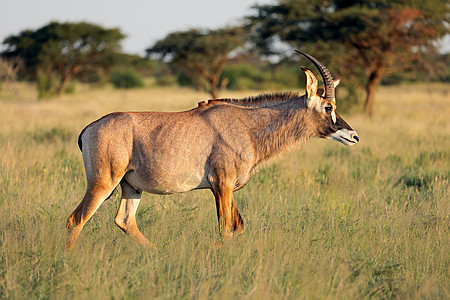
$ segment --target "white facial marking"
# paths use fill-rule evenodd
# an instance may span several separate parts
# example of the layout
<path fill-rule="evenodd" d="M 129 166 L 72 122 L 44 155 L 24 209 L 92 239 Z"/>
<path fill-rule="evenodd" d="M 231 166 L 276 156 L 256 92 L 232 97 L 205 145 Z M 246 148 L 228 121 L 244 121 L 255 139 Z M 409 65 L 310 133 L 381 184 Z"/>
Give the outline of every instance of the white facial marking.
<path fill-rule="evenodd" d="M 336 124 L 336 116 L 335 111 L 333 106 L 333 110 L 331 114 L 332 119 L 334 124 Z"/>
<path fill-rule="evenodd" d="M 332 134 L 329 135 L 325 138 L 332 140 L 338 141 L 347 146 L 350 146 L 356 144 L 359 140 L 359 138 L 356 132 L 357 131 L 352 131 L 345 129 L 341 129 Z"/>

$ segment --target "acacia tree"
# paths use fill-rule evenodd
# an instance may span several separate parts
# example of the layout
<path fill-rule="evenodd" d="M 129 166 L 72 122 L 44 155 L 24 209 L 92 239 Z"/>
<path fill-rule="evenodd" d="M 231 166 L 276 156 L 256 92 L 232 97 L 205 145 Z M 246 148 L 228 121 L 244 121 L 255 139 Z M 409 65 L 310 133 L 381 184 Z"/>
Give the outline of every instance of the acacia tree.
<path fill-rule="evenodd" d="M 151 47 L 146 50 L 148 57 L 156 57 L 157 59 L 169 61 L 173 65 L 178 68 L 189 78 L 208 91 L 214 99 L 218 97 L 218 92 L 226 87 L 228 80 L 224 79 L 220 82 L 221 75 L 224 67 L 228 61 L 230 54 L 244 45 L 244 36 L 241 28 L 234 27 L 216 30 L 205 30 L 193 29 L 186 31 L 171 33 L 164 38 L 158 41 Z"/>
<path fill-rule="evenodd" d="M 119 43 L 125 36 L 117 29 L 105 29 L 97 25 L 84 22 L 76 23 L 62 23 L 52 22 L 47 25 L 36 30 L 26 30 L 17 35 L 10 36 L 2 42 L 8 47 L 2 52 L 2 56 L 8 58 L 19 57 L 24 61 L 26 71 L 34 78 L 39 71 L 52 78 L 56 74 L 59 78 L 57 86 L 55 87 L 56 93 L 60 94 L 64 91 L 67 84 L 75 75 L 81 71 L 83 67 L 89 66 L 99 67 L 111 63 L 111 57 L 121 48 Z"/>
<path fill-rule="evenodd" d="M 340 74 L 353 73 L 363 70 L 363 79 L 361 83 L 366 91 L 364 110 L 369 115 L 373 115 L 375 90 L 383 77 L 396 70 L 414 67 L 423 60 L 424 53 L 436 51 L 436 40 L 443 36 L 448 30 L 450 6 L 446 1 L 436 0 L 421 1 L 417 0 L 372 0 L 279 0 L 278 4 L 255 6 L 256 14 L 249 17 L 250 25 L 254 30 L 254 36 L 255 44 L 266 54 L 277 53 L 276 46 L 281 41 L 300 49 L 314 49 L 313 52 L 333 60 Z"/>

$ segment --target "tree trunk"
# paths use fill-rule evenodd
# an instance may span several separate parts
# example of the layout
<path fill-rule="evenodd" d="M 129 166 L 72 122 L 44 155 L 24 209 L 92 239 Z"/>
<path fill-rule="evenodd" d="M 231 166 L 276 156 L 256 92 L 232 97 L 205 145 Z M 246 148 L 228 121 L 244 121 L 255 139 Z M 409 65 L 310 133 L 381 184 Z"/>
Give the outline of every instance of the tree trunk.
<path fill-rule="evenodd" d="M 79 71 L 81 67 L 81 63 L 78 63 L 66 71 L 64 71 L 63 67 L 60 68 L 61 72 L 61 80 L 59 85 L 57 89 L 57 93 L 59 97 L 60 96 L 65 92 L 66 87 L 68 83 Z"/>
<path fill-rule="evenodd" d="M 217 77 L 213 75 L 210 79 L 209 81 L 210 85 L 210 92 L 212 99 L 216 99 L 218 98 L 217 87 Z"/>
<path fill-rule="evenodd" d="M 228 78 L 224 78 L 220 84 L 220 85 L 219 89 L 220 93 L 226 89 L 228 85 L 229 81 L 229 79 Z"/>
<path fill-rule="evenodd" d="M 63 76 L 61 79 L 60 83 L 57 89 L 57 95 L 60 96 L 63 94 L 66 88 L 68 82 L 70 81 L 71 77 L 72 76 Z"/>
<path fill-rule="evenodd" d="M 375 94 L 377 87 L 379 84 L 381 80 L 382 76 L 382 69 L 380 68 L 370 73 L 368 81 L 366 87 L 366 97 L 364 105 L 364 110 L 367 115 L 371 117 L 373 116 L 374 112 L 374 108 Z"/>

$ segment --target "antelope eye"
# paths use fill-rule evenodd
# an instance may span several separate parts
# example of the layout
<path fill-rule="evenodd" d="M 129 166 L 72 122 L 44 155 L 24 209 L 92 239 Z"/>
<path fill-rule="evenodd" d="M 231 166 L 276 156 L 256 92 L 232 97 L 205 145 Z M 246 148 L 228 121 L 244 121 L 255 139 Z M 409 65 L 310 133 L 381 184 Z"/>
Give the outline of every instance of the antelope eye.
<path fill-rule="evenodd" d="M 331 112 L 332 110 L 332 106 L 326 106 L 325 109 L 327 112 Z"/>

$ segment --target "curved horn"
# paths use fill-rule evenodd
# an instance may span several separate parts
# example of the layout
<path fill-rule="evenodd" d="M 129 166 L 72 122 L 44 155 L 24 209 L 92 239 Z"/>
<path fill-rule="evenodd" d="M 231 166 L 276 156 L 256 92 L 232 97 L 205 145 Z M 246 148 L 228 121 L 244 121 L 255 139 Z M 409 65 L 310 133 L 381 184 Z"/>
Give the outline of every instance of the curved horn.
<path fill-rule="evenodd" d="M 300 54 L 301 54 L 310 60 L 318 69 L 322 77 L 324 83 L 325 91 L 325 99 L 332 101 L 335 97 L 335 89 L 333 81 L 333 78 L 331 74 L 324 64 L 312 56 L 306 53 L 296 50 L 294 51 Z"/>

